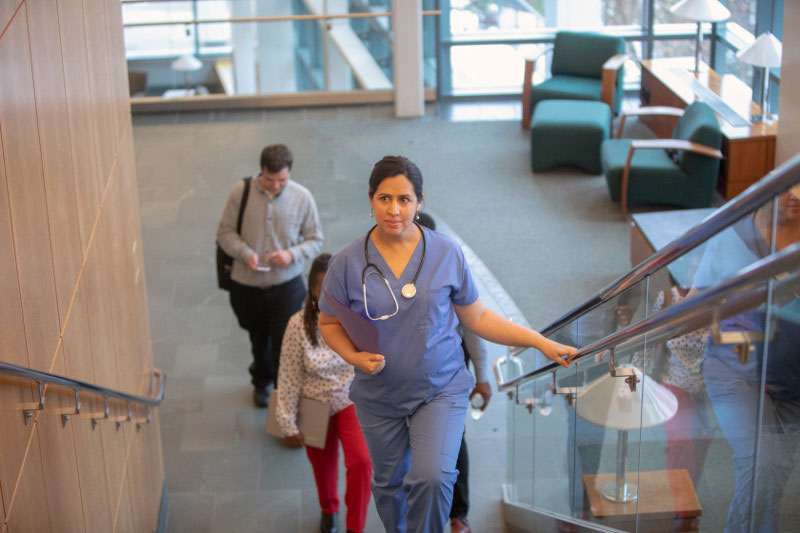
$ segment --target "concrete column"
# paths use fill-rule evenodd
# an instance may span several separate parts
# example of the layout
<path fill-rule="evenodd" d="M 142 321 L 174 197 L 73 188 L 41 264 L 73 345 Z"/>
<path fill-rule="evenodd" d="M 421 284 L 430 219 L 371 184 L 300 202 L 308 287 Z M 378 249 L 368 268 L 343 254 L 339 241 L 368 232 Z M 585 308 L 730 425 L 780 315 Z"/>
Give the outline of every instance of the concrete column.
<path fill-rule="evenodd" d="M 255 52 L 256 40 L 256 23 L 248 22 L 231 24 L 231 32 L 233 51 L 232 55 L 235 87 L 236 94 L 253 94 L 257 93 L 256 74 L 256 56 Z M 229 2 L 233 18 L 247 18 L 255 15 L 255 6 L 252 0 L 233 0 Z"/>
<path fill-rule="evenodd" d="M 422 0 L 393 0 L 394 20 L 394 69 L 395 113 L 396 117 L 418 117 L 424 115 L 423 43 L 422 34 Z"/>
<path fill-rule="evenodd" d="M 292 93 L 297 92 L 297 82 L 295 56 L 296 36 L 293 21 L 284 22 L 263 22 L 257 23 L 257 61 L 258 93 Z M 255 11 L 260 15 L 279 16 L 292 14 L 291 2 L 286 0 L 256 0 L 258 9 Z M 235 0 L 234 4 L 239 2 Z"/>

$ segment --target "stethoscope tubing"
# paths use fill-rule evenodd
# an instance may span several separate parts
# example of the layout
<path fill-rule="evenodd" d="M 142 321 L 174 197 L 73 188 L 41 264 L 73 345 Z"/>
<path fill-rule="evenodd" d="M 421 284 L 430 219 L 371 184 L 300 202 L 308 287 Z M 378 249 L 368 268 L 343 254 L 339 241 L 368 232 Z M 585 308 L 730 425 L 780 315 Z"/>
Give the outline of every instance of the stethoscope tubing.
<path fill-rule="evenodd" d="M 373 320 L 384 320 L 392 316 L 398 312 L 398 304 L 390 285 L 388 281 L 378 266 L 370 261 L 368 249 L 368 245 L 371 234 L 377 227 L 375 224 L 368 232 L 365 238 L 364 245 L 365 266 L 362 270 L 362 289 L 365 309 L 369 318 Z M 366 293 L 366 284 L 367 272 L 370 267 L 373 268 L 375 273 L 381 277 L 389 290 L 395 302 L 396 310 L 392 315 L 387 315 L 377 318 L 372 318 L 367 310 Z M 427 244 L 424 229 L 416 222 L 413 223 L 420 229 L 423 244 L 422 257 L 412 280 L 407 286 L 411 286 L 412 292 L 410 295 L 406 295 L 406 285 L 400 293 L 407 298 L 412 298 L 416 293 L 416 289 L 415 284 L 423 266 L 426 255 Z"/>

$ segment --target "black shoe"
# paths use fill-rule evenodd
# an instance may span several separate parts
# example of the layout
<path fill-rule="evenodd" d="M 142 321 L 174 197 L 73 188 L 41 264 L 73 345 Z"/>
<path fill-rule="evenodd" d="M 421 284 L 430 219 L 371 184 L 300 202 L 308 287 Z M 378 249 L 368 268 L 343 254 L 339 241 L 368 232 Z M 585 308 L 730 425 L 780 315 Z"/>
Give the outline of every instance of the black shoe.
<path fill-rule="evenodd" d="M 253 396 L 253 400 L 256 406 L 261 408 L 265 408 L 269 406 L 270 395 L 272 387 L 268 386 L 263 388 L 257 387 L 254 389 Z"/>
<path fill-rule="evenodd" d="M 323 512 L 321 517 L 320 526 L 320 533 L 338 533 L 338 512 L 331 514 L 327 514 Z"/>

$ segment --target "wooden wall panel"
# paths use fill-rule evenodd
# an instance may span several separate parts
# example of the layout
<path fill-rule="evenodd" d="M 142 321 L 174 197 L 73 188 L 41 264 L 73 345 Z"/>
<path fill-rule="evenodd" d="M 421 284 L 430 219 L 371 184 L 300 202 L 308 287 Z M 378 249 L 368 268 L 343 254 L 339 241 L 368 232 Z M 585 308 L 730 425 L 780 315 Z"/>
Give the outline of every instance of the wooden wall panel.
<path fill-rule="evenodd" d="M 0 149 L 0 293 L 4 299 L 0 307 L 0 352 L 3 360 L 19 365 L 27 365 L 27 349 L 24 336 L 20 334 L 24 329 L 21 300 L 18 283 L 16 260 L 11 225 L 10 208 L 9 199 L 7 193 L 8 189 L 5 172 L 5 160 Z M 2 57 L 3 41 L 0 41 L 0 57 Z"/>
<path fill-rule="evenodd" d="M 47 510 L 47 496 L 43 476 L 41 459 L 36 425 L 32 422 L 26 427 L 31 428 L 32 436 L 25 462 L 20 462 L 21 470 L 18 483 L 11 504 L 7 506 L 6 517 L 10 532 L 23 531 L 39 532 L 51 530 L 50 516 Z M 27 449 L 23 445 L 22 450 Z"/>
<path fill-rule="evenodd" d="M 116 117 L 117 131 L 116 139 L 121 140 L 129 130 L 130 114 L 130 104 L 127 63 L 125 53 L 122 13 L 122 3 L 118 0 L 105 0 L 105 21 L 109 70 L 111 74 L 112 90 L 114 97 L 114 112 Z"/>
<path fill-rule="evenodd" d="M 92 357 L 96 383 L 104 387 L 114 388 L 118 387 L 116 363 L 114 355 L 115 347 L 111 323 L 111 310 L 109 286 L 109 273 L 106 261 L 106 227 L 102 217 L 97 226 L 92 246 L 89 251 L 84 267 L 82 282 L 86 290 L 85 294 L 88 314 L 90 318 L 90 332 L 92 343 Z"/>
<path fill-rule="evenodd" d="M 15 243 L 25 243 L 15 247 L 29 365 L 38 369 L 48 371 L 56 348 L 60 327 L 58 319 L 53 273 L 53 260 L 50 248 L 50 235 L 47 217 L 47 207 L 42 170 L 31 69 L 25 5 L 4 34 L 0 48 L 0 62 L 3 66 L 3 74 L 0 78 L 0 132 L 2 136 L 12 229 Z"/>
<path fill-rule="evenodd" d="M 142 338 L 146 341 L 149 337 L 146 331 L 137 331 L 137 325 L 141 323 L 137 314 L 139 310 L 137 304 L 136 281 L 138 266 L 135 259 L 130 218 L 126 213 L 128 206 L 124 188 L 127 170 L 134 163 L 128 156 L 132 153 L 130 132 L 119 150 L 118 163 L 115 167 L 109 187 L 104 208 L 104 213 L 114 213 L 120 215 L 107 218 L 110 240 L 108 247 L 112 270 L 115 274 L 112 280 L 113 293 L 118 297 L 112 298 L 112 315 L 114 319 L 118 374 L 121 388 L 137 394 L 147 393 L 142 388 L 149 373 L 149 367 L 145 366 L 147 354 L 147 350 L 143 350 Z"/>
<path fill-rule="evenodd" d="M 83 419 L 76 421 L 74 428 L 75 447 L 82 452 L 76 455 L 78 472 L 81 488 L 82 505 L 85 524 L 87 532 L 106 532 L 112 530 L 112 518 L 106 474 L 102 436 L 102 432 L 99 428 L 92 430 L 90 420 Z"/>
<path fill-rule="evenodd" d="M 130 140 L 121 146 L 119 158 L 123 170 L 122 194 L 125 201 L 123 209 L 128 215 L 127 222 L 128 226 L 127 231 L 131 240 L 131 257 L 133 270 L 135 321 L 135 337 L 136 349 L 140 354 L 148 354 L 147 367 L 152 366 L 152 354 L 149 331 L 149 317 L 147 303 L 147 294 L 145 282 L 145 273 L 140 221 L 138 206 L 138 191 L 136 182 L 134 148 L 131 136 Z"/>
<path fill-rule="evenodd" d="M 152 519 L 158 515 L 158 509 L 153 509 L 153 502 L 158 497 L 149 491 L 151 473 L 147 467 L 147 458 L 146 449 L 148 428 L 143 426 L 141 430 L 132 432 L 132 439 L 128 459 L 127 475 L 132 507 L 142 512 L 133 515 L 134 531 L 154 531 L 156 524 Z"/>
<path fill-rule="evenodd" d="M 114 531 L 118 533 L 124 533 L 137 531 L 134 527 L 134 509 L 132 505 L 131 494 L 129 484 L 127 481 L 123 484 L 116 516 L 116 520 L 114 526 Z"/>
<path fill-rule="evenodd" d="M 23 0 L 4 0 L 0 2 L 0 36 L 8 25 Z"/>
<path fill-rule="evenodd" d="M 116 520 L 118 509 L 121 488 L 124 482 L 124 473 L 127 449 L 127 439 L 125 438 L 127 425 L 123 424 L 122 428 L 117 429 L 114 421 L 101 422 L 97 430 L 101 432 L 102 444 L 104 452 L 103 457 L 107 483 L 106 488 L 110 505 L 112 521 Z M 112 406 L 112 416 L 121 414 L 125 411 L 123 406 L 117 403 Z"/>
<path fill-rule="evenodd" d="M 58 10 L 61 44 L 64 55 L 63 68 L 69 120 L 67 124 L 71 139 L 71 154 L 75 178 L 76 198 L 80 228 L 82 249 L 85 254 L 100 205 L 103 179 L 99 173 L 92 107 L 92 92 L 89 81 L 89 68 L 87 54 L 82 0 L 58 0 Z"/>
<path fill-rule="evenodd" d="M 0 360 L 68 375 L 111 388 L 146 394 L 152 365 L 134 161 L 121 24 L 121 7 L 116 0 L 0 0 L 0 243 L 0 289 L 5 298 L 0 310 Z M 83 415 L 71 414 L 65 428 L 59 415 L 75 410 L 73 391 L 49 386 L 46 407 L 25 425 L 22 410 L 34 408 L 39 395 L 28 381 L 0 377 L 0 516 L 4 531 L 119 531 L 150 530 L 155 527 L 164 475 L 157 415 L 137 433 L 133 424 L 124 421 L 118 430 L 115 420 L 125 420 L 127 405 L 110 400 L 111 417 L 92 429 L 91 414 L 102 416 L 102 399 L 82 394 Z"/>
<path fill-rule="evenodd" d="M 116 144 L 118 137 L 113 134 L 118 131 L 114 111 L 113 93 L 110 79 L 111 73 L 108 67 L 108 57 L 106 48 L 104 3 L 94 0 L 84 0 L 84 23 L 87 30 L 85 34 L 88 57 L 90 89 L 92 96 L 92 112 L 96 136 L 96 141 L 99 166 L 99 173 L 104 185 L 110 174 L 111 167 L 116 155 Z"/>
<path fill-rule="evenodd" d="M 128 317 L 130 297 L 127 290 L 128 273 L 127 272 L 128 264 L 126 260 L 128 245 L 123 229 L 123 221 L 121 216 L 107 216 L 111 213 L 120 213 L 119 168 L 117 165 L 109 181 L 109 186 L 104 203 L 103 222 L 107 229 L 108 244 L 106 248 L 110 271 L 115 274 L 109 278 L 109 289 L 114 296 L 110 301 L 111 306 L 112 328 L 115 344 L 115 355 L 119 388 L 128 392 L 138 393 L 139 375 L 140 370 L 132 352 L 130 326 L 131 321 Z"/>
<path fill-rule="evenodd" d="M 75 182 L 73 173 L 69 130 L 55 125 L 68 124 L 69 120 L 66 98 L 63 70 L 52 66 L 55 59 L 61 66 L 61 44 L 56 0 L 29 0 L 28 5 L 28 17 L 37 22 L 30 25 L 31 56 L 43 170 L 53 257 L 58 266 L 55 270 L 55 282 L 60 322 L 63 327 L 80 271 L 82 256 L 75 196 Z"/>
<path fill-rule="evenodd" d="M 85 531 L 81 491 L 75 457 L 76 452 L 74 444 L 72 427 L 77 420 L 71 419 L 64 428 L 60 416 L 41 413 L 37 424 L 45 488 L 50 496 L 47 501 L 51 524 L 60 532 Z"/>
<path fill-rule="evenodd" d="M 24 462 L 25 453 L 33 428 L 33 423 L 26 426 L 23 421 L 21 400 L 27 403 L 31 402 L 31 388 L 28 382 L 0 376 L 0 435 L 2 435 L 2 443 L 3 451 L 0 455 L 0 482 L 3 492 L 3 506 L 7 513 L 11 503 L 11 499 L 17 485 L 17 480 Z"/>

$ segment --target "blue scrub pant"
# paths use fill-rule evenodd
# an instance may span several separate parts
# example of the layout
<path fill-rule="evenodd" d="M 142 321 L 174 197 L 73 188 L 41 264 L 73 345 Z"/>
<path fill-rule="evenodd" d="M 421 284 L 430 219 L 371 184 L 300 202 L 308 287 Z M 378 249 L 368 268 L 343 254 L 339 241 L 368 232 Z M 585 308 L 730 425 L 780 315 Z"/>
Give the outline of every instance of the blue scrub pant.
<path fill-rule="evenodd" d="M 757 424 L 759 400 L 759 391 L 717 357 L 706 356 L 701 366 L 710 399 L 720 426 L 733 451 L 735 490 L 728 514 L 725 533 L 752 532 L 774 532 L 783 529 L 778 522 L 780 504 L 785 486 L 795 466 L 800 432 L 800 406 L 798 402 L 776 400 L 769 394 L 764 394 L 763 425 L 759 436 Z M 731 351 L 730 347 L 710 345 L 708 349 L 720 353 L 724 350 Z M 751 525 L 751 496 L 755 490 L 754 521 Z M 756 456 L 756 441 L 760 437 L 760 454 Z M 726 354 L 729 359 L 735 359 L 735 354 Z"/>
<path fill-rule="evenodd" d="M 372 488 L 377 510 L 387 532 L 437 533 L 444 531 L 451 507 L 453 488 L 458 472 L 455 467 L 463 434 L 469 389 L 454 391 L 444 388 L 430 402 L 422 404 L 408 417 L 389 417 L 377 415 L 356 404 L 356 411 L 371 457 L 373 468 Z"/>

